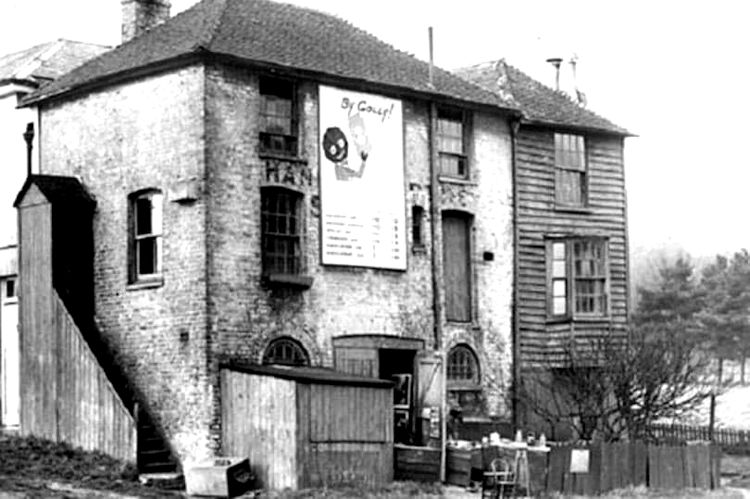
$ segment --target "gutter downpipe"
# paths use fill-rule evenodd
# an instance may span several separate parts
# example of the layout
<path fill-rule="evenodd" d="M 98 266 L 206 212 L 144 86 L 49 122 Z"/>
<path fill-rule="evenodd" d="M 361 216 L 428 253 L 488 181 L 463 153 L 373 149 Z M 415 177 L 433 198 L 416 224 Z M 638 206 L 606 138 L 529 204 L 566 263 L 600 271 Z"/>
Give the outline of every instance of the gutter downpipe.
<path fill-rule="evenodd" d="M 442 300 L 443 290 L 441 285 L 442 263 L 440 243 L 440 194 L 437 167 L 438 154 L 435 142 L 437 134 L 437 105 L 431 101 L 429 105 L 429 128 L 428 133 L 430 180 L 430 199 L 432 283 L 433 289 L 434 337 L 434 347 L 436 354 L 440 355 L 441 359 L 440 365 L 441 391 L 440 400 L 441 424 L 440 451 L 441 449 L 440 476 L 441 481 L 445 481 L 446 471 L 446 436 L 447 424 L 446 420 L 447 410 L 447 399 L 445 387 L 445 357 L 442 351 L 443 344 L 442 340 L 443 330 L 443 304 Z"/>
<path fill-rule="evenodd" d="M 520 426 L 519 385 L 521 381 L 520 350 L 520 325 L 518 309 L 519 305 L 519 258 L 518 189 L 517 147 L 518 133 L 520 126 L 520 118 L 510 121 L 511 135 L 511 167 L 513 200 L 512 204 L 513 208 L 512 220 L 513 230 L 513 267 L 512 322 L 513 326 L 512 335 L 512 421 L 514 434 Z"/>

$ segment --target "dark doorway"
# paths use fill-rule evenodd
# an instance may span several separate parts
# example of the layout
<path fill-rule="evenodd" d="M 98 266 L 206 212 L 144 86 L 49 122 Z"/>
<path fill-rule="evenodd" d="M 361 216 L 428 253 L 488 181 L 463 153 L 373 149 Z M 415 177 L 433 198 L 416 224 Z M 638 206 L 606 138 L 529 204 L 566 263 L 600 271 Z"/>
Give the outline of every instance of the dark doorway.
<path fill-rule="evenodd" d="M 394 442 L 399 443 L 408 443 L 412 442 L 414 414 L 414 361 L 417 350 L 401 349 L 379 349 L 379 378 L 394 381 Z"/>

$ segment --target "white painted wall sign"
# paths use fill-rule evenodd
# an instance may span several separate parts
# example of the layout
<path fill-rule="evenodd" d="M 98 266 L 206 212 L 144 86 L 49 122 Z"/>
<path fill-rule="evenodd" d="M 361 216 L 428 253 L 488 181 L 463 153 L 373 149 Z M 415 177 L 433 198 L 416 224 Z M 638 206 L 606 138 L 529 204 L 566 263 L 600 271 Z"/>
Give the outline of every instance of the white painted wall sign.
<path fill-rule="evenodd" d="M 403 122 L 401 101 L 372 94 L 351 91 L 321 85 L 319 89 L 320 125 L 320 175 L 322 234 L 322 264 L 368 267 L 401 270 L 406 270 L 406 234 L 403 150 Z"/>
<path fill-rule="evenodd" d="M 571 452 L 570 469 L 570 473 L 589 473 L 589 457 L 590 457 L 588 449 L 572 449 Z"/>

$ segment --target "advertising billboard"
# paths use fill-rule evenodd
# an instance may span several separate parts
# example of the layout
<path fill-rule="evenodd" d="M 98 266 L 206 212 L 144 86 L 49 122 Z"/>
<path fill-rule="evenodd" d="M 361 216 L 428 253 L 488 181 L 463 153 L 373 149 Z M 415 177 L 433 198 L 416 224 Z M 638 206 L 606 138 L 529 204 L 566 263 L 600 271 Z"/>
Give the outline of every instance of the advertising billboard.
<path fill-rule="evenodd" d="M 320 134 L 321 244 L 322 264 L 406 270 L 406 243 L 402 108 L 401 101 L 381 96 L 325 86 L 319 86 Z"/>

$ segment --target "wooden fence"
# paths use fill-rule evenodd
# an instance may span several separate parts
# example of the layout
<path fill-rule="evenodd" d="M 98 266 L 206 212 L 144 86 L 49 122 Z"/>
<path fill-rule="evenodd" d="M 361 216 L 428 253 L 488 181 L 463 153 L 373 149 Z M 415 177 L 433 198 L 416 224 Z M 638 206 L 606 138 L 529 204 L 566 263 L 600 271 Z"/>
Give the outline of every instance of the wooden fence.
<path fill-rule="evenodd" d="M 607 443 L 584 447 L 563 446 L 553 447 L 549 457 L 547 483 L 547 492 L 582 495 L 593 495 L 631 486 L 644 486 L 655 489 L 714 488 L 719 487 L 719 469 L 721 452 L 718 447 L 705 444 L 684 446 L 669 446 L 647 445 L 643 443 Z"/>
<path fill-rule="evenodd" d="M 38 332 L 49 337 L 45 343 L 35 342 L 36 351 L 23 353 L 43 360 L 42 364 L 27 362 L 22 403 L 22 428 L 24 432 L 67 443 L 88 450 L 101 452 L 125 461 L 135 463 L 136 459 L 137 432 L 135 420 L 126 408 L 59 297 L 52 291 L 52 329 Z M 50 348 L 49 352 L 40 352 L 45 348 Z"/>
<path fill-rule="evenodd" d="M 657 424 L 650 427 L 652 434 L 662 442 L 672 444 L 681 444 L 685 442 L 700 440 L 707 441 L 712 440 L 712 442 L 723 447 L 743 447 L 750 448 L 750 431 L 721 428 L 714 428 L 712 437 L 708 426 L 689 425 L 677 424 L 670 425 L 664 424 Z"/>

